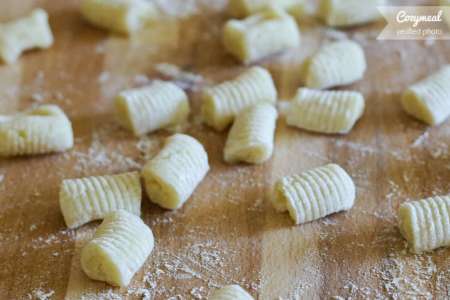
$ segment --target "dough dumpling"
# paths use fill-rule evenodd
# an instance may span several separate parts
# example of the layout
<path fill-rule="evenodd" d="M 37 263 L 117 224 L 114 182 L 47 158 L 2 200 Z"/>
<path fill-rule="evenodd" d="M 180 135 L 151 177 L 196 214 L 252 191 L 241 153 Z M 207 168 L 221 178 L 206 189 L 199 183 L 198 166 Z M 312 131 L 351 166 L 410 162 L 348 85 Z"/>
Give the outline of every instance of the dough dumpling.
<path fill-rule="evenodd" d="M 118 210 L 105 216 L 104 220 L 97 229 L 93 238 L 81 251 L 81 265 L 84 272 L 88 277 L 92 279 L 106 282 L 114 286 L 126 287 L 130 282 L 135 273 L 140 269 L 152 251 L 154 244 L 154 237 L 150 228 L 137 216 L 123 210 Z"/>
<path fill-rule="evenodd" d="M 0 116 L 0 157 L 5 157 L 25 155 L 34 155 L 65 151 L 71 149 L 74 143 L 73 131 L 70 121 L 63 111 L 56 105 L 42 105 L 27 112 L 12 115 Z"/>
<path fill-rule="evenodd" d="M 450 65 L 446 65 L 434 74 L 415 84 L 408 88 L 404 93 L 401 102 L 405 111 L 412 116 L 430 125 L 437 125 L 445 121 L 450 114 Z"/>

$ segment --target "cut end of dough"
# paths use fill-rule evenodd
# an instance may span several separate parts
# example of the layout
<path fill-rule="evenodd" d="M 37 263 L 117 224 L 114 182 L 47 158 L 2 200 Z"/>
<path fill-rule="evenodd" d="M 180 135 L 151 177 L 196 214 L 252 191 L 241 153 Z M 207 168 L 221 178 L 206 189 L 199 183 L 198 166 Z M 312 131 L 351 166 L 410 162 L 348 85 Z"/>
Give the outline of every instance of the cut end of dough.
<path fill-rule="evenodd" d="M 71 229 L 74 229 L 90 221 L 88 218 L 83 218 L 84 215 L 79 215 L 74 204 L 75 204 L 72 200 L 70 194 L 71 187 L 69 185 L 68 180 L 63 180 L 60 187 L 59 196 L 59 201 L 60 209 L 64 219 L 66 226 Z"/>
<path fill-rule="evenodd" d="M 155 174 L 149 170 L 144 170 L 145 188 L 150 201 L 166 209 L 174 210 L 180 208 L 184 202 L 182 199 L 179 199 L 179 196 L 174 189 Z"/>
<path fill-rule="evenodd" d="M 218 131 L 222 131 L 227 127 L 229 123 L 225 120 L 221 120 L 217 115 L 217 109 L 216 104 L 212 95 L 211 96 L 207 90 L 203 92 L 202 101 L 202 107 L 201 109 L 203 121 L 209 126 Z"/>
<path fill-rule="evenodd" d="M 417 248 L 415 236 L 414 231 L 414 223 L 413 218 L 414 214 L 412 206 L 408 204 L 404 204 L 400 206 L 398 213 L 399 228 L 402 235 L 407 241 L 410 248 L 410 252 L 417 253 L 423 252 Z"/>
<path fill-rule="evenodd" d="M 131 114 L 129 106 L 126 99 L 122 96 L 120 95 L 116 97 L 115 104 L 117 118 L 120 124 L 125 128 L 131 131 L 137 136 L 141 135 L 142 134 L 134 124 L 132 118 L 132 114 Z"/>
<path fill-rule="evenodd" d="M 289 215 L 291 218 L 295 223 L 295 224 L 299 224 L 300 222 L 299 217 L 296 211 L 289 198 L 286 194 L 284 190 L 284 183 L 282 178 L 281 180 L 276 183 L 273 191 L 272 194 L 271 200 L 274 207 L 278 212 L 284 212 L 288 211 Z"/>
<path fill-rule="evenodd" d="M 431 112 L 417 93 L 410 89 L 409 89 L 403 94 L 401 102 L 404 109 L 407 113 L 420 120 L 430 125 L 437 125 L 439 121 L 435 119 Z"/>
<path fill-rule="evenodd" d="M 81 256 L 81 265 L 83 270 L 89 278 L 96 280 L 103 281 L 108 283 L 114 286 L 124 287 L 128 285 L 132 277 L 126 278 L 121 278 L 121 273 L 117 268 L 117 267 L 111 259 L 110 255 L 104 251 L 101 247 L 94 243 L 90 243 L 82 249 Z"/>
<path fill-rule="evenodd" d="M 238 23 L 234 20 L 232 20 L 227 22 L 224 28 L 223 37 L 223 43 L 226 50 L 240 61 L 245 64 L 249 63 L 248 58 L 250 57 L 249 50 L 246 45 L 245 40 L 245 33 L 241 24 Z"/>
<path fill-rule="evenodd" d="M 190 108 L 188 100 L 186 96 L 186 100 L 180 102 L 177 108 L 176 117 L 175 115 L 173 122 L 168 126 L 175 126 L 183 123 L 187 121 L 190 113 Z"/>

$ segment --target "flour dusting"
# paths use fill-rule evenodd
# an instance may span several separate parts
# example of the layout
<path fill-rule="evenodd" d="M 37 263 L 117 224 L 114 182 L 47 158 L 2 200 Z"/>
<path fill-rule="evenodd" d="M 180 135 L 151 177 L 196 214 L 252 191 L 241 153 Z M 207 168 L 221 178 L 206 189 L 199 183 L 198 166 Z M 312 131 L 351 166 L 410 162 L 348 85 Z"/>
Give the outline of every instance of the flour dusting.
<path fill-rule="evenodd" d="M 29 293 L 28 295 L 28 299 L 33 300 L 31 299 L 42 300 L 51 300 L 55 292 L 54 290 L 45 290 L 42 288 L 38 288 Z"/>

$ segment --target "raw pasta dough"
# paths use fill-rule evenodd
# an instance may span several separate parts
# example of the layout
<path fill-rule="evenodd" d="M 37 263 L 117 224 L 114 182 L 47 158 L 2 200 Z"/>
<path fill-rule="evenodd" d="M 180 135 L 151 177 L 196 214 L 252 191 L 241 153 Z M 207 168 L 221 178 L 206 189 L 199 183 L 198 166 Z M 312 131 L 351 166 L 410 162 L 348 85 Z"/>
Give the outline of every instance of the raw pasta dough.
<path fill-rule="evenodd" d="M 0 116 L 0 156 L 11 156 L 40 154 L 65 151 L 73 147 L 73 133 L 70 121 L 61 109 L 55 105 L 42 105 L 28 112 L 9 116 Z"/>
<path fill-rule="evenodd" d="M 436 73 L 408 88 L 403 95 L 402 100 L 402 106 L 407 113 L 424 122 L 430 125 L 436 125 L 441 123 L 447 119 L 450 114 L 450 65 L 446 65 Z"/>
<path fill-rule="evenodd" d="M 324 46 L 314 55 L 306 61 L 303 75 L 306 87 L 321 89 L 350 84 L 363 78 L 367 66 L 364 52 L 360 45 L 352 41 L 347 40 L 345 41 L 338 41 Z"/>
<path fill-rule="evenodd" d="M 130 172 L 121 174 L 92 177 L 88 177 L 79 179 L 66 179 L 61 183 L 59 198 L 60 206 L 66 225 L 70 228 L 75 228 L 94 220 L 102 219 L 107 214 L 116 210 L 123 209 L 138 216 L 140 215 L 141 201 L 141 188 L 139 172 Z"/>
<path fill-rule="evenodd" d="M 229 285 L 219 289 L 215 290 L 208 299 L 211 300 L 254 300 L 254 298 L 249 294 L 241 287 L 237 285 Z"/>
<path fill-rule="evenodd" d="M 123 210 L 119 210 L 106 215 L 102 223 L 97 229 L 93 238 L 81 251 L 81 266 L 86 275 L 92 279 L 106 282 L 112 285 L 123 287 L 127 286 L 136 272 L 140 269 L 150 254 L 154 246 L 154 237 L 151 230 L 139 217 Z"/>
<path fill-rule="evenodd" d="M 252 63 L 265 57 L 287 49 L 299 46 L 300 42 L 300 34 L 295 19 L 279 8 L 268 8 L 243 20 L 231 20 L 226 23 L 223 34 L 223 41 L 226 50 L 242 62 L 246 64 Z"/>
<path fill-rule="evenodd" d="M 430 251 L 436 248 L 450 246 L 450 195 L 445 196 L 437 196 L 418 201 L 404 203 L 400 206 L 399 213 L 399 225 L 401 233 L 407 240 L 412 252 L 419 253 L 426 251 Z"/>
<path fill-rule="evenodd" d="M 235 116 L 244 109 L 258 103 L 265 102 L 275 104 L 277 97 L 277 92 L 271 76 L 267 70 L 260 67 L 252 67 L 233 80 L 225 82 L 216 86 L 203 91 L 202 115 L 205 123 L 219 131 L 224 130 L 229 124 L 233 122 Z"/>
<path fill-rule="evenodd" d="M 236 118 L 230 131 L 227 140 L 224 151 L 224 160 L 229 163 L 244 162 L 256 164 L 262 163 L 269 159 L 273 152 L 275 127 L 276 129 L 277 110 L 270 104 L 264 103 L 249 108 L 240 113 Z"/>
<path fill-rule="evenodd" d="M 353 181 L 346 171 L 336 164 L 330 164 L 325 166 L 307 171 L 299 175 L 295 175 L 282 178 L 275 185 L 274 198 L 273 203 L 276 209 L 282 212 L 287 211 L 296 224 L 300 224 L 315 220 L 340 211 L 348 210 L 353 206 L 356 193 Z"/>
<path fill-rule="evenodd" d="M 271 5 L 276 5 L 284 9 L 289 12 L 294 11 L 303 10 L 304 2 L 303 0 L 230 0 L 228 8 L 230 15 L 237 18 L 246 17 L 256 13 L 262 10 Z"/>
<path fill-rule="evenodd" d="M 184 91 L 173 83 L 160 81 L 157 81 L 146 87 L 124 91 L 119 94 L 116 99 L 116 110 L 118 114 L 119 120 L 123 126 L 130 130 L 137 136 L 186 121 L 190 111 L 188 98 Z"/>
<path fill-rule="evenodd" d="M 94 25 L 117 33 L 128 34 L 132 33 L 140 29 L 148 22 L 156 17 L 157 11 L 153 3 L 143 0 L 82 0 L 81 11 L 85 19 Z"/>
<path fill-rule="evenodd" d="M 23 51 L 35 48 L 47 49 L 53 44 L 53 36 L 48 21 L 48 16 L 45 10 L 41 9 L 34 9 L 29 16 L 13 21 L 6 23 L 0 24 L 0 58 L 7 63 L 12 63 L 16 61 L 22 53 Z"/>
<path fill-rule="evenodd" d="M 319 11 L 319 15 L 328 26 L 342 27 L 362 24 L 374 21 L 380 19 L 382 16 L 376 7 L 386 5 L 386 0 L 321 0 Z"/>
<path fill-rule="evenodd" d="M 164 208 L 171 209 L 176 209 L 182 206 L 185 201 L 189 198 L 199 183 L 202 181 L 209 169 L 208 157 L 202 145 L 195 139 L 187 135 L 181 134 L 175 134 L 167 139 L 163 148 L 157 155 L 144 166 L 142 173 L 145 183 L 146 191 L 150 200 Z"/>
<path fill-rule="evenodd" d="M 351 130 L 356 122 L 362 115 L 364 111 L 365 103 L 363 96 L 359 92 L 345 91 L 322 91 L 300 88 L 296 96 L 291 102 L 286 112 L 286 120 L 287 124 L 293 126 L 316 132 L 331 134 L 346 134 Z"/>

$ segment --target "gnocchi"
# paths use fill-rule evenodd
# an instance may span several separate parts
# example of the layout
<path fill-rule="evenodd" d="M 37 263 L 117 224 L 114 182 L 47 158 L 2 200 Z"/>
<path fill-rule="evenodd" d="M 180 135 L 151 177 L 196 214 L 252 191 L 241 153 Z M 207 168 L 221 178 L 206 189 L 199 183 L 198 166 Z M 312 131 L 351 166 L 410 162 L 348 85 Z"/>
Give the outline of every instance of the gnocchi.
<path fill-rule="evenodd" d="M 116 210 L 123 209 L 140 217 L 141 201 L 141 186 L 138 172 L 130 172 L 121 174 L 81 178 L 82 179 L 69 179 L 63 180 L 60 188 L 59 199 L 60 207 L 67 227 L 72 228 L 76 228 L 94 220 L 102 219 L 108 214 Z"/>
<path fill-rule="evenodd" d="M 209 170 L 208 157 L 202 145 L 195 138 L 182 134 L 175 134 L 167 139 L 163 148 L 154 158 L 147 162 L 142 171 L 142 175 L 144 179 L 146 191 L 151 201 L 167 209 L 176 209 L 182 206 L 191 195 L 200 182 L 201 182 Z"/>
<path fill-rule="evenodd" d="M 296 224 L 300 224 L 312 221 L 326 216 L 333 213 L 348 210 L 353 206 L 355 200 L 356 194 L 355 186 L 352 179 L 345 170 L 335 164 L 330 164 L 325 166 L 314 169 L 304 172 L 299 175 L 288 176 L 281 179 L 275 184 L 273 203 L 275 208 L 281 212 L 288 211 L 290 216 Z"/>
<path fill-rule="evenodd" d="M 27 112 L 14 115 L 4 116 L 0 116 L 0 157 L 40 154 L 65 151 L 73 147 L 74 140 L 72 127 L 70 121 L 61 109 L 55 105 L 42 105 Z"/>
<path fill-rule="evenodd" d="M 235 116 L 245 109 L 255 104 L 265 102 L 273 104 L 277 101 L 277 92 L 274 83 L 270 74 L 266 69 L 259 67 L 252 67 L 243 73 L 235 79 L 204 90 L 202 97 L 202 114 L 204 122 L 218 131 L 222 131 L 234 120 Z"/>
<path fill-rule="evenodd" d="M 208 300 L 253 300 L 254 298 L 247 292 L 241 287 L 237 285 L 229 285 L 219 289 L 215 290 L 211 295 Z"/>
<path fill-rule="evenodd" d="M 311 88 L 321 89 L 350 84 L 362 79 L 366 70 L 367 65 L 364 52 L 360 45 L 352 41 L 346 40 L 331 43 L 322 47 L 319 51 L 305 62 L 304 73 L 303 75 L 306 87 Z"/>
<path fill-rule="evenodd" d="M 229 133 L 224 150 L 224 158 L 227 163 L 245 162 L 255 164 L 259 164 L 264 162 L 270 158 L 273 152 L 274 144 L 274 137 L 276 125 L 277 111 L 271 104 L 264 103 L 249 108 L 240 113 L 236 118 Z"/>
<path fill-rule="evenodd" d="M 0 58 L 6 63 L 10 64 L 15 62 L 24 51 L 35 48 L 46 49 L 53 45 L 53 35 L 48 20 L 48 15 L 46 11 L 42 9 L 35 9 L 26 17 L 6 23 L 0 24 Z"/>
<path fill-rule="evenodd" d="M 364 98 L 361 93 L 349 91 L 322 91 L 300 88 L 297 93 L 296 97 L 289 103 L 288 109 L 285 110 L 287 124 L 293 126 L 311 131 L 329 134 L 345 134 L 349 132 L 357 121 L 363 114 L 365 105 Z"/>
<path fill-rule="evenodd" d="M 102 224 L 98 227 L 92 240 L 88 242 L 81 252 L 81 265 L 84 272 L 88 277 L 92 279 L 106 282 L 114 286 L 124 287 L 128 285 L 134 275 L 142 266 L 154 248 L 154 237 L 151 230 L 139 217 L 124 210 L 117 210 L 105 216 Z"/>
<path fill-rule="evenodd" d="M 400 231 L 407 241 L 412 252 L 419 253 L 426 251 L 430 251 L 440 247 L 446 247 L 450 246 L 450 195 L 445 196 L 437 196 L 418 201 L 403 203 L 398 211 Z"/>
<path fill-rule="evenodd" d="M 173 83 L 160 81 L 154 81 L 151 85 L 141 88 L 123 91 L 116 98 L 116 111 L 120 122 L 123 126 L 131 131 L 138 136 L 163 128 L 181 123 L 187 120 L 190 110 L 188 98 L 184 91 Z"/>
<path fill-rule="evenodd" d="M 223 42 L 226 50 L 244 64 L 249 64 L 268 56 L 300 45 L 300 33 L 295 19 L 281 9 L 275 7 L 271 7 L 257 13 L 243 20 L 231 20 L 226 23 L 223 33 Z"/>
<path fill-rule="evenodd" d="M 378 20 L 383 16 L 381 14 L 376 7 L 386 5 L 386 0 L 368 0 L 364 1 L 358 0 L 321 0 L 319 7 L 319 15 L 328 26 L 338 27 L 342 27 L 358 25 Z"/>
<path fill-rule="evenodd" d="M 82 0 L 81 7 L 82 14 L 87 21 L 98 27 L 122 34 L 130 34 L 141 29 L 146 23 L 154 19 L 157 15 L 157 10 L 153 3 L 145 0 Z"/>
<path fill-rule="evenodd" d="M 401 102 L 405 111 L 412 116 L 430 125 L 437 125 L 445 121 L 450 114 L 450 65 L 446 65 L 436 73 L 408 88 L 403 94 Z"/>

